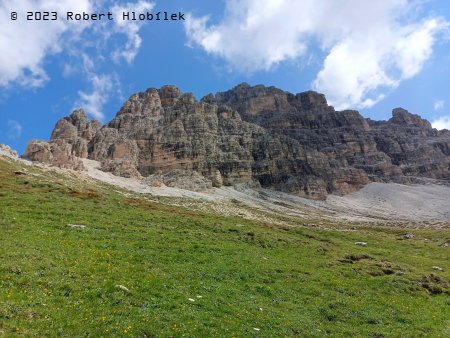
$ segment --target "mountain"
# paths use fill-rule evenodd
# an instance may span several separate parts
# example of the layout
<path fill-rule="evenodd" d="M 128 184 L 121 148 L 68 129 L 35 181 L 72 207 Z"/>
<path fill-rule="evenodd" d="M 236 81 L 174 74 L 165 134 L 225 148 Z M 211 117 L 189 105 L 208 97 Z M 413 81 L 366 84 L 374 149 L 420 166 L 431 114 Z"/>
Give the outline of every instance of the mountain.
<path fill-rule="evenodd" d="M 101 162 L 101 169 L 125 177 L 145 177 L 149 184 L 172 184 L 193 189 L 203 189 L 241 183 L 248 183 L 321 200 L 331 193 L 346 194 L 360 189 L 371 182 L 424 183 L 429 182 L 446 183 L 450 182 L 450 131 L 433 129 L 428 121 L 401 108 L 395 108 L 389 121 L 375 121 L 362 117 L 358 111 L 352 110 L 337 111 L 328 104 L 324 95 L 312 91 L 296 94 L 292 94 L 273 87 L 253 86 L 243 83 L 226 92 L 208 95 L 197 101 L 191 93 L 182 93 L 176 86 L 165 86 L 159 89 L 152 88 L 133 95 L 126 101 L 113 120 L 104 125 L 95 120 L 89 121 L 83 110 L 78 110 L 57 122 L 49 142 L 30 141 L 23 157 L 65 168 L 83 170 L 82 157 Z"/>

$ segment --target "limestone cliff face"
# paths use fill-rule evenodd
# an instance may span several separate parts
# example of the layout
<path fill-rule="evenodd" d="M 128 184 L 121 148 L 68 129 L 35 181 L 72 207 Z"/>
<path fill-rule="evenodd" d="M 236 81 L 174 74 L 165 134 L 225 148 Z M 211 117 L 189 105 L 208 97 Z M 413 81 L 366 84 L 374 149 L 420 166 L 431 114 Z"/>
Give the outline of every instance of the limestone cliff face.
<path fill-rule="evenodd" d="M 190 93 L 182 93 L 174 85 L 135 94 L 128 99 L 112 121 L 102 127 L 98 121 L 89 121 L 81 109 L 57 122 L 49 143 L 31 141 L 23 157 L 59 166 L 81 169 L 79 157 L 101 161 L 103 170 L 127 177 L 148 177 L 147 182 L 161 181 L 181 182 L 180 177 L 187 177 L 197 187 L 216 187 L 254 181 L 262 186 L 313 198 L 323 198 L 329 193 L 348 193 L 359 189 L 371 181 L 418 182 L 421 177 L 450 180 L 450 132 L 440 132 L 431 128 L 429 122 L 400 108 L 394 109 L 392 118 L 388 121 L 378 122 L 363 118 L 357 111 L 337 111 L 327 104 L 324 95 L 308 91 L 296 95 L 271 87 L 242 84 L 227 92 L 207 95 L 198 102 Z"/>
<path fill-rule="evenodd" d="M 74 111 L 71 115 L 60 120 L 56 124 L 51 136 L 50 142 L 36 141 L 30 141 L 23 157 L 31 160 L 45 163 L 63 168 L 79 170 L 84 169 L 82 161 L 78 158 L 88 158 L 88 144 L 101 127 L 101 123 L 95 120 L 89 121 L 82 109 Z"/>

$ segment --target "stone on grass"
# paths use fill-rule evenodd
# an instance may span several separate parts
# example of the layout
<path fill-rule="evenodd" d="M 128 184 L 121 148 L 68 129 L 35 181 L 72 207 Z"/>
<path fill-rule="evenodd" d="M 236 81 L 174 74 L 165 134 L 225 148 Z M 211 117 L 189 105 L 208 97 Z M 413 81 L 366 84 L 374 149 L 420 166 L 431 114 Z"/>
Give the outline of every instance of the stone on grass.
<path fill-rule="evenodd" d="M 123 285 L 116 285 L 115 287 L 121 290 L 126 292 L 130 292 L 130 290 L 128 288 Z"/>
<path fill-rule="evenodd" d="M 75 228 L 86 228 L 86 225 L 80 224 L 68 224 L 68 227 Z"/>

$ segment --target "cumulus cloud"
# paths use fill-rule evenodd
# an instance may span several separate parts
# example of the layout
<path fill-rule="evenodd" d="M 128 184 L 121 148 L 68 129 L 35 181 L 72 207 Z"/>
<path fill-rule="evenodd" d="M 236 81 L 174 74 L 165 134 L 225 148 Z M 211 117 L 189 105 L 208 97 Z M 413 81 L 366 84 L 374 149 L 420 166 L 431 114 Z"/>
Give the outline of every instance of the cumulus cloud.
<path fill-rule="evenodd" d="M 228 0 L 223 20 L 215 25 L 208 25 L 208 17 L 189 17 L 185 24 L 185 29 L 191 46 L 199 46 L 209 53 L 225 59 L 233 69 L 246 72 L 270 69 L 283 61 L 307 58 L 311 45 L 318 44 L 325 54 L 323 65 L 312 84 L 313 88 L 326 94 L 330 102 L 339 109 L 350 107 L 370 107 L 384 97 L 386 91 L 396 87 L 401 81 L 412 77 L 418 73 L 430 57 L 437 33 L 449 25 L 443 20 L 434 16 L 413 21 L 407 19 L 407 14 L 416 9 L 417 3 L 405 0 L 376 1 L 368 0 L 349 0 L 344 2 L 332 0 L 269 0 L 262 2 L 258 0 Z"/>
<path fill-rule="evenodd" d="M 109 10 L 107 5 L 113 1 L 79 0 L 1 0 L 0 5 L 0 87 L 8 87 L 14 83 L 27 88 L 34 88 L 43 86 L 50 78 L 44 67 L 49 56 L 60 53 L 64 53 L 66 61 L 61 68 L 64 77 L 79 76 L 86 80 L 88 88 L 78 91 L 77 106 L 83 106 L 89 114 L 99 119 L 104 118 L 103 107 L 112 93 L 120 92 L 120 82 L 116 74 L 106 74 L 102 73 L 101 66 L 111 60 L 119 63 L 122 59 L 131 64 L 143 43 L 139 33 L 143 23 L 136 21 L 126 21 L 121 18 L 121 11 L 135 11 L 139 12 L 150 11 L 154 6 L 153 2 L 143 1 L 131 2 L 121 5 L 113 5 Z M 66 12 L 83 13 L 105 12 L 110 10 L 114 14 L 114 21 L 69 21 L 62 17 Z M 56 11 L 60 17 L 55 21 L 26 21 L 25 14 L 30 11 Z M 10 20 L 10 12 L 18 12 L 18 21 Z M 119 35 L 125 36 L 125 42 L 116 38 Z M 119 3 L 115 0 L 113 4 Z"/>
<path fill-rule="evenodd" d="M 432 122 L 432 127 L 437 129 L 440 130 L 445 129 L 450 130 L 450 116 L 443 116 L 436 119 Z"/>
<path fill-rule="evenodd" d="M 359 34 L 349 36 L 338 42 L 329 52 L 325 59 L 323 67 L 313 84 L 314 89 L 327 93 L 330 100 L 337 108 L 358 107 L 370 107 L 384 97 L 383 90 L 397 87 L 400 81 L 411 78 L 419 72 L 432 53 L 432 48 L 436 33 L 442 25 L 437 19 L 429 19 L 421 23 L 398 27 L 392 21 L 379 22 L 378 26 L 364 36 Z"/>
<path fill-rule="evenodd" d="M 44 69 L 43 63 L 46 56 L 60 52 L 63 48 L 63 36 L 69 32 L 73 34 L 78 34 L 85 28 L 87 24 L 72 23 L 64 20 L 50 21 L 26 21 L 25 14 L 29 11 L 58 11 L 62 13 L 66 11 L 88 11 L 93 7 L 90 0 L 73 1 L 69 0 L 18 0 L 3 0 L 0 4 L 0 16 L 1 20 L 0 31 L 0 80 L 0 86 L 5 86 L 15 81 L 23 86 L 40 87 L 48 80 L 48 76 Z M 19 16 L 17 21 L 10 20 L 10 14 L 14 10 Z"/>
<path fill-rule="evenodd" d="M 14 120 L 8 120 L 7 124 L 8 130 L 7 134 L 8 138 L 12 139 L 13 140 L 20 138 L 20 137 L 22 133 L 22 125 L 18 122 Z"/>

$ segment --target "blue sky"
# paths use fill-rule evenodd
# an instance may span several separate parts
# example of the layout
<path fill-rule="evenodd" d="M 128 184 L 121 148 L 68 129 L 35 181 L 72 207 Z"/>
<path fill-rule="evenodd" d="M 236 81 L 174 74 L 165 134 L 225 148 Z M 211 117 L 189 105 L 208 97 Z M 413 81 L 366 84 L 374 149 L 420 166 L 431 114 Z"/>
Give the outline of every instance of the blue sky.
<path fill-rule="evenodd" d="M 294 93 L 312 89 L 325 93 L 330 103 L 338 109 L 358 109 L 364 116 L 374 119 L 389 119 L 392 108 L 401 106 L 428 119 L 438 128 L 450 128 L 450 7 L 447 0 L 388 0 L 377 2 L 369 0 L 266 0 L 229 0 L 217 1 L 195 0 L 114 1 L 74 0 L 0 0 L 0 134 L 0 143 L 6 143 L 22 153 L 30 139 L 48 139 L 56 121 L 78 107 L 83 107 L 91 117 L 107 122 L 113 118 L 123 103 L 132 93 L 171 83 L 199 98 L 211 92 L 224 91 L 240 83 L 272 85 Z M 122 21 L 119 14 L 123 11 L 185 13 L 186 21 Z M 67 11 L 93 13 L 114 13 L 114 21 L 70 22 L 64 19 Z M 24 21 L 26 11 L 58 11 L 58 21 Z M 17 12 L 19 20 L 11 21 L 11 12 Z"/>

